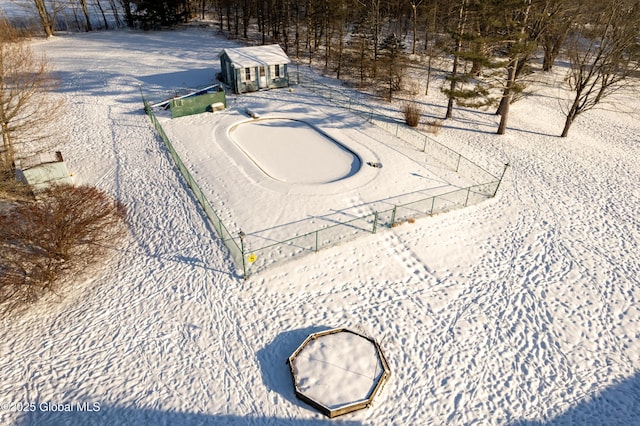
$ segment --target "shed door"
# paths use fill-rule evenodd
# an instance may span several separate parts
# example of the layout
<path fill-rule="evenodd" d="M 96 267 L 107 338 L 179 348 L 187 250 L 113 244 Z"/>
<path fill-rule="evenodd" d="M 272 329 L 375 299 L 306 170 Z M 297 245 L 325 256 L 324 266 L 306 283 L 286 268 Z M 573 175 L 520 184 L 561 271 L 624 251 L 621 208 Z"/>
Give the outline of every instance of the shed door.
<path fill-rule="evenodd" d="M 267 86 L 266 67 L 262 66 L 263 67 L 259 67 L 259 88 L 265 88 L 269 86 Z"/>

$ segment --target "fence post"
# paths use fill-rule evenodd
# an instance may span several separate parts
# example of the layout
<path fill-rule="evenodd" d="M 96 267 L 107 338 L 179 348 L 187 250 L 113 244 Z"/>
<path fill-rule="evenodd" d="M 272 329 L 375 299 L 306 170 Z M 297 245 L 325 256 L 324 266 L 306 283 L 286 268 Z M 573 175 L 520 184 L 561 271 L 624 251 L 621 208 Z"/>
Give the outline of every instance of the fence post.
<path fill-rule="evenodd" d="M 457 173 L 459 169 L 460 162 L 462 157 L 461 154 L 457 154 L 459 155 L 455 171 Z"/>
<path fill-rule="evenodd" d="M 316 230 L 315 235 L 315 252 L 319 251 L 318 250 L 318 230 Z"/>
<path fill-rule="evenodd" d="M 374 213 L 374 217 L 373 228 L 372 233 L 376 233 L 377 227 L 378 217 L 378 213 L 376 210 Z"/>
<path fill-rule="evenodd" d="M 245 233 L 241 230 L 238 234 L 238 235 L 240 239 L 241 247 L 242 264 L 243 270 L 243 276 L 246 281 L 247 277 L 245 258 L 244 241 Z"/>
<path fill-rule="evenodd" d="M 433 196 L 432 199 L 432 203 L 431 210 L 429 214 L 431 217 L 433 214 L 433 213 L 435 205 L 435 198 L 437 197 Z"/>
<path fill-rule="evenodd" d="M 467 207 L 468 203 L 469 195 L 470 195 L 470 191 L 471 187 L 468 187 L 467 189 L 467 193 L 464 205 L 464 207 Z"/>
<path fill-rule="evenodd" d="M 503 178 L 505 174 L 507 169 L 510 165 L 509 163 L 505 163 L 503 171 L 501 176 L 499 180 L 495 190 L 492 196 L 494 198 L 497 193 L 498 189 L 500 186 Z"/>
<path fill-rule="evenodd" d="M 390 226 L 394 226 L 393 225 L 395 222 L 396 210 L 397 206 L 395 204 L 392 211 L 391 221 Z"/>
<path fill-rule="evenodd" d="M 427 136 L 424 136 L 424 142 L 422 152 L 426 152 Z"/>
<path fill-rule="evenodd" d="M 219 219 L 216 214 L 216 218 L 218 222 L 219 235 L 223 242 L 224 242 L 224 235 L 222 227 L 223 225 L 220 219 Z M 213 208 L 212 209 L 213 211 Z"/>

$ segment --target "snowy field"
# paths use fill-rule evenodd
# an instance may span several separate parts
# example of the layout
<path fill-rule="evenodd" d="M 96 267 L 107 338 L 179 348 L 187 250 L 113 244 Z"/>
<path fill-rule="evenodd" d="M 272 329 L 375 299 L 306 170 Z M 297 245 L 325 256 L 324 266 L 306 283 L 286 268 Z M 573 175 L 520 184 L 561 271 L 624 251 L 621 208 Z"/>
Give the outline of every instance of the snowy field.
<path fill-rule="evenodd" d="M 372 407 L 331 421 L 347 425 L 432 424 L 555 424 L 640 424 L 640 229 L 638 214 L 640 203 L 640 102 L 634 94 L 616 99 L 624 115 L 608 107 L 582 115 L 566 139 L 558 138 L 564 120 L 558 111 L 565 93 L 549 85 L 539 85 L 532 96 L 513 105 L 508 134 L 496 137 L 497 118 L 489 112 L 456 109 L 454 119 L 446 122 L 437 139 L 482 164 L 485 158 L 511 163 L 497 197 L 481 204 L 385 230 L 273 267 L 243 281 L 176 170 L 142 110 L 139 85 L 157 89 L 208 85 L 219 68 L 216 52 L 235 44 L 203 30 L 140 33 L 124 31 L 81 34 L 35 42 L 38 49 L 46 52 L 62 81 L 59 93 L 68 101 L 68 115 L 59 125 L 71 135 L 60 147 L 78 183 L 93 183 L 128 205 L 130 238 L 117 248 L 112 261 L 68 291 L 20 315 L 3 318 L 0 336 L 0 424 L 35 425 L 84 424 L 235 424 L 312 425 L 329 421 L 295 397 L 285 361 L 310 332 L 345 326 L 378 339 L 393 373 Z M 430 118 L 443 116 L 445 103 L 436 89 L 423 102 Z M 246 195 L 246 211 L 252 210 L 253 197 Z M 267 105 L 271 92 L 258 93 Z M 407 175 L 397 185 L 412 185 Z"/>

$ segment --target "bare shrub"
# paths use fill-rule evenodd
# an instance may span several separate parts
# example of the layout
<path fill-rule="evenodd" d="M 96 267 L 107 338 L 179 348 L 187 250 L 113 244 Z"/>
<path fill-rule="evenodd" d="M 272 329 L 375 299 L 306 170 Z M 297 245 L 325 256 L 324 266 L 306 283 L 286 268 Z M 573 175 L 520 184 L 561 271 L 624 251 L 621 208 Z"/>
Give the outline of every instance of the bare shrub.
<path fill-rule="evenodd" d="M 102 257 L 109 246 L 125 233 L 126 208 L 122 205 L 94 187 L 87 186 L 55 185 L 38 194 L 38 201 L 15 203 L 0 209 L 0 303 L 16 305 L 37 300 L 45 292 L 54 290 L 56 282 L 66 274 L 70 274 L 98 261 Z"/>
<path fill-rule="evenodd" d="M 2 200 L 9 201 L 29 200 L 32 196 L 30 187 L 24 183 L 16 180 L 14 170 L 10 167 L 6 167 L 3 162 L 0 162 L 0 203 Z"/>
<path fill-rule="evenodd" d="M 426 131 L 433 134 L 437 135 L 439 134 L 443 124 L 442 120 L 438 119 L 434 119 L 434 120 L 427 121 L 426 126 Z"/>
<path fill-rule="evenodd" d="M 404 105 L 403 112 L 405 119 L 406 124 L 412 127 L 417 127 L 419 123 L 420 119 L 421 111 L 419 107 L 414 103 L 408 103 Z"/>

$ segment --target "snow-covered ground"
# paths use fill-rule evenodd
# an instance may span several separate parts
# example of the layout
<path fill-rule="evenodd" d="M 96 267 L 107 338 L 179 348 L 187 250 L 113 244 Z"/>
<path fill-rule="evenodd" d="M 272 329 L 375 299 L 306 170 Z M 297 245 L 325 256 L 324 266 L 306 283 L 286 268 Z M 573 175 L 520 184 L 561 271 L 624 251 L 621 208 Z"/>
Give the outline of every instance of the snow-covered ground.
<path fill-rule="evenodd" d="M 393 375 L 370 408 L 333 420 L 344 424 L 639 424 L 640 420 L 640 228 L 640 123 L 637 96 L 623 95 L 617 100 L 625 115 L 609 109 L 594 110 L 579 118 L 567 139 L 558 138 L 563 122 L 560 110 L 562 90 L 542 84 L 531 97 L 513 105 L 507 135 L 495 136 L 497 119 L 493 114 L 457 108 L 454 120 L 446 121 L 437 139 L 475 160 L 494 159 L 511 164 L 496 198 L 471 207 L 401 225 L 283 263 L 242 281 L 142 111 L 139 87 L 162 89 L 209 84 L 219 67 L 216 53 L 235 44 L 204 30 L 153 32 L 107 32 L 60 36 L 36 43 L 49 57 L 63 82 L 58 92 L 68 100 L 68 115 L 61 124 L 71 135 L 60 147 L 78 182 L 94 184 L 123 201 L 129 208 L 130 238 L 118 247 L 111 263 L 58 298 L 40 303 L 21 315 L 3 318 L 0 336 L 0 424 L 317 424 L 325 417 L 295 398 L 286 360 L 310 332 L 344 326 L 377 338 L 386 355 Z M 445 103 L 434 89 L 424 103 L 428 115 L 441 118 Z"/>

